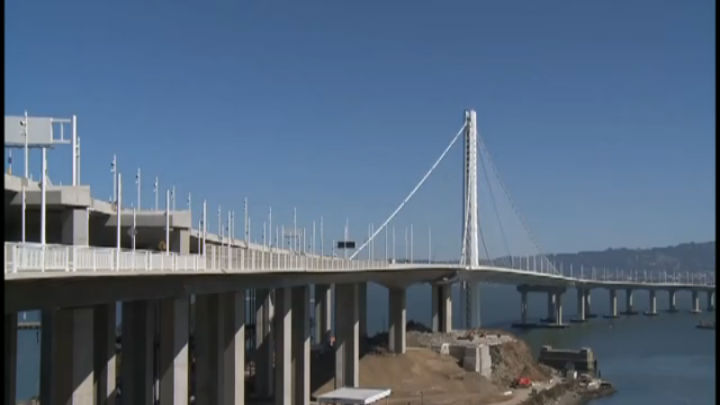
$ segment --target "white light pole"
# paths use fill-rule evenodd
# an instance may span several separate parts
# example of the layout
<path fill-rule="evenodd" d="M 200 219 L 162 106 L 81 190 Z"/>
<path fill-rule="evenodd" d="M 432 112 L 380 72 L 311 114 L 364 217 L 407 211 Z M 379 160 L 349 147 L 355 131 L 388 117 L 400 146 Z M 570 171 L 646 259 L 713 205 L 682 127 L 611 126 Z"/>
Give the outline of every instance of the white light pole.
<path fill-rule="evenodd" d="M 296 213 L 296 209 L 294 206 L 293 211 L 293 246 L 292 251 L 297 251 L 298 244 L 297 231 L 297 222 Z"/>
<path fill-rule="evenodd" d="M 173 211 L 177 210 L 176 209 L 176 194 L 175 187 L 173 184 L 171 194 L 172 210 Z"/>
<path fill-rule="evenodd" d="M 71 118 L 72 134 L 72 165 L 72 185 L 76 187 L 79 183 L 79 168 L 80 164 L 79 159 L 79 140 L 77 134 L 77 116 L 73 114 Z"/>
<path fill-rule="evenodd" d="M 321 256 L 324 255 L 324 242 L 323 223 L 323 218 L 321 215 L 320 220 L 320 232 L 321 252 Z"/>
<path fill-rule="evenodd" d="M 316 253 L 316 231 L 315 222 L 313 219 L 312 226 L 312 254 L 315 255 Z"/>
<path fill-rule="evenodd" d="M 21 240 L 23 243 L 26 242 L 26 187 L 27 177 L 22 179 L 21 190 L 21 212 L 22 210 L 21 219 Z"/>
<path fill-rule="evenodd" d="M 191 202 L 192 202 L 191 198 L 191 194 L 189 191 L 187 199 L 188 210 L 191 211 L 192 209 L 192 207 Z"/>
<path fill-rule="evenodd" d="M 202 252 L 203 256 L 206 256 L 206 250 L 207 228 L 207 207 L 206 200 L 204 200 L 203 203 L 202 224 L 203 228 L 202 229 L 203 235 L 202 240 L 203 238 Z"/>
<path fill-rule="evenodd" d="M 43 147 L 42 150 L 42 158 L 41 191 L 41 244 L 44 246 L 46 243 L 46 203 L 47 181 L 47 160 L 46 156 L 47 148 Z"/>
<path fill-rule="evenodd" d="M 121 174 L 117 172 L 117 180 L 115 193 L 116 199 L 116 213 L 117 217 L 116 236 L 116 270 L 119 270 L 120 266 L 121 235 L 121 203 L 122 205 L 121 196 L 122 191 L 121 188 Z"/>
<path fill-rule="evenodd" d="M 141 169 L 139 168 L 138 167 L 136 176 L 137 194 L 137 209 L 140 210 L 141 208 Z"/>
<path fill-rule="evenodd" d="M 388 251 L 388 228 L 386 225 L 385 230 L 385 261 L 387 262 L 389 258 Z"/>
<path fill-rule="evenodd" d="M 170 249 L 169 250 L 170 238 L 170 191 L 169 188 L 166 192 L 165 222 L 165 232 L 166 250 L 166 255 L 169 255 Z"/>
<path fill-rule="evenodd" d="M 268 242 L 269 247 L 272 247 L 273 246 L 272 239 L 272 213 L 272 209 L 273 208 L 269 207 L 268 216 L 268 223 L 269 243 Z M 277 242 L 276 240 L 276 244 L 277 246 Z"/>
<path fill-rule="evenodd" d="M 159 180 L 157 176 L 155 178 L 153 192 L 154 190 L 155 200 L 155 211 L 158 211 L 159 209 Z"/>
<path fill-rule="evenodd" d="M 221 207 L 220 205 L 218 206 L 217 217 L 218 221 L 217 222 L 218 226 L 217 231 L 218 237 L 221 237 L 222 233 L 222 226 L 221 211 Z M 220 239 L 220 243 L 222 244 L 222 239 Z"/>
<path fill-rule="evenodd" d="M 136 208 L 133 208 L 133 213 L 132 232 L 132 250 L 135 251 L 136 249 L 136 233 L 137 235 L 136 228 Z"/>
<path fill-rule="evenodd" d="M 247 244 L 248 243 L 249 243 L 250 236 L 249 231 L 250 233 L 249 223 L 248 200 L 246 196 L 244 199 L 244 238 Z"/>
<path fill-rule="evenodd" d="M 114 153 L 113 158 L 113 159 L 111 163 L 111 172 L 113 176 L 113 202 L 117 203 L 117 172 L 118 174 L 117 167 L 117 157 Z"/>
<path fill-rule="evenodd" d="M 396 243 L 395 245 L 396 240 L 395 225 L 393 225 L 392 230 L 392 261 L 394 262 L 396 259 Z"/>
<path fill-rule="evenodd" d="M 27 179 L 29 176 L 29 129 L 28 131 L 29 126 L 28 115 L 26 109 L 23 116 L 25 116 L 24 121 L 22 124 L 24 128 L 24 136 L 25 140 L 24 149 L 24 177 Z"/>

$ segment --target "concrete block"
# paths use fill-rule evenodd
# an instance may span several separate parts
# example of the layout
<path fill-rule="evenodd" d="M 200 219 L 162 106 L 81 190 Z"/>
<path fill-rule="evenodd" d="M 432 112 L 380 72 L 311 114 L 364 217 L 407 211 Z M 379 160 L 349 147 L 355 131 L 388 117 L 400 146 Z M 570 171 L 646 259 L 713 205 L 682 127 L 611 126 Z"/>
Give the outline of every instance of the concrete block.
<path fill-rule="evenodd" d="M 483 343 L 479 345 L 470 347 L 466 347 L 463 359 L 463 368 L 468 371 L 480 373 L 483 377 L 489 377 L 491 374 L 491 368 L 492 364 L 490 354 L 489 347 Z"/>
<path fill-rule="evenodd" d="M 442 344 L 437 344 L 432 346 L 431 349 L 436 352 L 442 355 L 450 355 L 450 345 L 447 343 L 440 343 Z"/>

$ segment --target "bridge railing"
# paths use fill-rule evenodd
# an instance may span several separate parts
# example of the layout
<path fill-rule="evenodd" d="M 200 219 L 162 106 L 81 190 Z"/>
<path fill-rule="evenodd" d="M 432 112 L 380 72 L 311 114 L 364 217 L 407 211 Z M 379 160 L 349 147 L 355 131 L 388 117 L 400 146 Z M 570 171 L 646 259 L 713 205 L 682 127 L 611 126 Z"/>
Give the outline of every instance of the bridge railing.
<path fill-rule="evenodd" d="M 243 271 L 322 271 L 355 270 L 372 268 L 377 269 L 389 268 L 389 263 L 384 261 L 354 260 L 292 252 L 285 250 L 232 248 L 208 245 L 206 255 L 123 249 L 119 251 L 115 248 L 50 244 L 6 242 L 4 246 L 5 253 L 4 270 L 5 274 L 40 272 L 130 272 L 177 271 L 181 272 L 226 271 L 236 272 Z"/>

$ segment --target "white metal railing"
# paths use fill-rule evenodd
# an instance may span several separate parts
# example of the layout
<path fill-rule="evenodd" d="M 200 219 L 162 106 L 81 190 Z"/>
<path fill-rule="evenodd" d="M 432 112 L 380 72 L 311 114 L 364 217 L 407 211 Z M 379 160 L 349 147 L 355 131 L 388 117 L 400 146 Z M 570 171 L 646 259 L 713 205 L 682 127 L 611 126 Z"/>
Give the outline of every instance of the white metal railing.
<path fill-rule="evenodd" d="M 259 247 L 244 248 L 208 245 L 206 255 L 169 253 L 143 250 L 121 250 L 119 255 L 115 248 L 49 244 L 5 242 L 4 274 L 44 272 L 194 272 L 215 271 L 232 272 L 255 271 L 361 271 L 371 269 L 387 269 L 395 266 L 384 260 L 349 260 L 342 258 L 314 255 L 273 248 Z M 519 270 L 540 275 L 564 278 L 569 281 L 650 284 L 670 284 L 700 286 L 715 286 L 715 277 L 713 273 L 617 271 L 597 270 L 593 269 L 574 272 L 534 271 L 536 270 L 519 267 L 496 267 L 500 270 Z M 533 263 L 529 260 L 519 259 L 513 263 Z"/>

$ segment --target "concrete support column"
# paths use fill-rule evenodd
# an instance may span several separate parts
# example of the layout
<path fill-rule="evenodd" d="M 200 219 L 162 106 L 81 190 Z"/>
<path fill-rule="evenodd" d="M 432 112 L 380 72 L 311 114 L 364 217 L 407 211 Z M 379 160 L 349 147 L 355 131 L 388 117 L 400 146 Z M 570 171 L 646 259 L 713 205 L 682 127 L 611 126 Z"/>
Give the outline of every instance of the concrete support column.
<path fill-rule="evenodd" d="M 218 362 L 221 368 L 222 377 L 219 381 L 221 385 L 220 395 L 222 399 L 217 403 L 228 405 L 244 405 L 245 392 L 245 291 L 224 293 L 219 295 L 219 325 L 221 330 L 218 334 L 220 339 L 219 350 L 220 358 Z"/>
<path fill-rule="evenodd" d="M 109 304 L 104 304 L 98 305 L 93 308 L 94 317 L 93 321 L 94 335 L 94 379 L 96 399 L 96 404 L 101 405 L 114 405 L 117 401 L 117 367 L 116 344 L 116 305 L 114 302 Z"/>
<path fill-rule="evenodd" d="M 40 394 L 42 403 L 51 404 L 89 404 L 94 403 L 93 342 L 93 310 L 89 308 L 56 310 L 43 310 L 42 326 L 43 330 L 41 354 L 41 383 Z"/>
<path fill-rule="evenodd" d="M 274 394 L 273 383 L 274 376 L 273 371 L 273 358 L 274 350 L 272 321 L 274 314 L 274 294 L 272 290 L 264 289 L 256 289 L 255 314 L 256 312 L 256 332 L 254 360 L 255 364 L 255 392 L 259 395 L 269 397 Z"/>
<path fill-rule="evenodd" d="M 345 387 L 343 386 L 355 387 L 359 387 L 359 296 L 357 284 L 352 283 L 350 284 L 336 284 L 335 289 L 336 294 L 335 301 L 335 317 L 337 338 L 335 344 L 335 388 Z"/>
<path fill-rule="evenodd" d="M 714 296 L 714 291 L 708 291 L 707 294 L 707 309 L 708 311 L 712 311 L 715 309 Z"/>
<path fill-rule="evenodd" d="M 331 330 L 332 300 L 331 289 L 329 285 L 322 285 L 316 284 L 315 287 L 315 343 L 320 343 L 325 341 L 326 336 Z"/>
<path fill-rule="evenodd" d="M 310 401 L 310 333 L 309 310 L 309 286 L 302 286 L 292 288 L 292 361 L 293 401 L 294 405 L 308 405 Z"/>
<path fill-rule="evenodd" d="M 610 317 L 615 318 L 618 316 L 617 309 L 617 291 L 614 289 L 609 289 L 610 307 Z"/>
<path fill-rule="evenodd" d="M 548 292 L 547 295 L 547 322 L 553 322 L 555 319 L 555 296 L 553 292 Z"/>
<path fill-rule="evenodd" d="M 367 282 L 362 282 L 358 284 L 359 294 L 359 336 L 362 338 L 367 337 Z"/>
<path fill-rule="evenodd" d="M 175 252 L 182 254 L 190 254 L 190 229 L 172 229 L 170 233 L 170 251 Z"/>
<path fill-rule="evenodd" d="M 656 315 L 657 313 L 656 296 L 656 292 L 653 288 L 648 291 L 649 295 L 649 309 L 647 314 L 650 315 Z"/>
<path fill-rule="evenodd" d="M 677 311 L 676 300 L 676 290 L 668 290 L 669 298 L 669 307 L 668 312 L 675 312 Z"/>
<path fill-rule="evenodd" d="M 553 292 L 555 304 L 555 324 L 557 325 L 561 325 L 563 324 L 562 319 L 562 310 L 563 312 L 562 303 L 562 293 L 563 292 L 559 291 L 554 293 Z"/>
<path fill-rule="evenodd" d="M 468 301 L 467 308 L 464 309 L 468 312 L 467 319 L 470 323 L 465 325 L 467 329 L 481 328 L 481 311 L 480 288 L 480 283 L 473 281 L 467 281 L 468 295 Z"/>
<path fill-rule="evenodd" d="M 390 326 L 388 336 L 389 341 L 388 343 L 389 351 L 398 354 L 404 354 L 406 351 L 406 288 L 389 288 L 389 314 Z"/>
<path fill-rule="evenodd" d="M 164 299 L 160 303 L 159 360 L 160 364 L 159 374 L 160 382 L 160 393 L 159 397 L 161 405 L 169 405 L 173 404 L 182 405 L 188 404 L 189 392 L 189 308 L 189 297 Z"/>
<path fill-rule="evenodd" d="M 280 405 L 290 405 L 292 402 L 292 370 L 291 366 L 292 334 L 292 315 L 291 288 L 286 287 L 284 288 L 279 288 L 275 290 L 275 311 L 274 322 L 275 344 L 275 404 Z"/>
<path fill-rule="evenodd" d="M 590 318 L 592 313 L 591 310 L 591 288 L 590 290 L 589 288 L 585 290 L 584 298 L 585 302 L 584 308 L 585 312 L 585 319 L 589 319 Z"/>
<path fill-rule="evenodd" d="M 633 305 L 633 293 L 632 289 L 626 289 L 626 314 L 630 315 L 634 314 Z"/>
<path fill-rule="evenodd" d="M 153 403 L 153 356 L 154 350 L 153 346 L 155 326 L 155 307 L 154 302 L 146 301 L 135 301 L 122 303 L 121 366 L 120 370 L 122 403 L 147 404 Z"/>
<path fill-rule="evenodd" d="M 451 285 L 447 284 L 445 285 L 432 285 L 432 330 L 435 332 L 449 333 L 452 329 L 452 310 L 451 289 Z"/>
<path fill-rule="evenodd" d="M 696 313 L 697 313 L 701 312 L 699 302 L 699 298 L 698 291 L 696 290 L 692 290 L 691 295 L 692 293 L 692 307 L 691 312 Z"/>
<path fill-rule="evenodd" d="M 519 293 L 521 293 L 521 323 L 526 325 L 527 321 L 528 306 L 527 299 L 527 291 L 523 290 Z"/>
<path fill-rule="evenodd" d="M 70 208 L 68 209 L 64 209 L 61 214 L 61 244 L 86 246 L 89 244 L 88 225 L 88 216 L 85 208 Z"/>
<path fill-rule="evenodd" d="M 4 396 L 3 404 L 16 404 L 17 350 L 17 313 L 13 313 L 5 315 L 4 326 Z"/>
<path fill-rule="evenodd" d="M 221 331 L 219 319 L 220 304 L 218 294 L 204 294 L 196 296 L 195 306 L 197 315 L 195 339 L 195 394 L 195 404 L 219 404 L 222 396 L 221 370 L 222 366 L 220 363 L 221 355 L 220 335 Z"/>
<path fill-rule="evenodd" d="M 587 291 L 581 288 L 577 288 L 577 321 L 586 321 L 586 306 L 585 308 L 586 301 L 586 297 Z"/>

